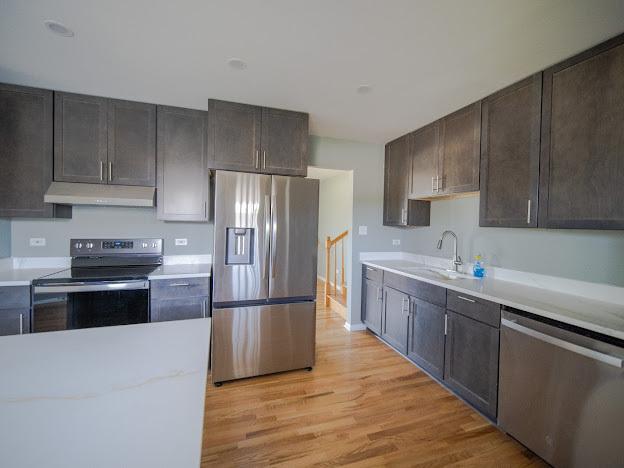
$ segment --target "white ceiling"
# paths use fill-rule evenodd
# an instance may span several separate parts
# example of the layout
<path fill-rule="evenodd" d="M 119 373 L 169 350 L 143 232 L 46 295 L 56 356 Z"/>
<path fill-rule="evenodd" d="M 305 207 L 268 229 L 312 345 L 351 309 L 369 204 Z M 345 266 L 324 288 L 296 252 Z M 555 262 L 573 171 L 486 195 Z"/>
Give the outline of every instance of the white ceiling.
<path fill-rule="evenodd" d="M 310 112 L 312 134 L 375 142 L 386 141 L 425 124 L 566 57 L 624 31 L 624 0 L 214 0 L 0 0 L 0 81 L 202 109 L 206 109 L 209 97 Z M 56 19 L 76 31 L 73 39 L 53 35 L 42 26 L 45 19 Z M 227 58 L 239 57 L 248 63 L 247 70 L 233 70 L 226 65 Z M 354 91 L 360 84 L 371 84 L 372 92 L 361 96 Z"/>

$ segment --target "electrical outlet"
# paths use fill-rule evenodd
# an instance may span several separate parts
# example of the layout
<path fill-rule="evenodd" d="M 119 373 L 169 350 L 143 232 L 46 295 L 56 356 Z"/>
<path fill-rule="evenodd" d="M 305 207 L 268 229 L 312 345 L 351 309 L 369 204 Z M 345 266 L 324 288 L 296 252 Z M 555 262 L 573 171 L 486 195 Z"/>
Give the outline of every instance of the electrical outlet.
<path fill-rule="evenodd" d="M 392 245 L 395 246 L 399 246 L 401 242 L 400 239 L 393 239 L 392 241 Z"/>
<path fill-rule="evenodd" d="M 175 245 L 178 246 L 187 246 L 188 244 L 188 239 L 186 238 L 176 238 L 175 241 Z"/>
<path fill-rule="evenodd" d="M 46 239 L 44 238 L 30 238 L 29 243 L 31 247 L 42 247 L 46 245 Z"/>
<path fill-rule="evenodd" d="M 358 230 L 358 234 L 362 236 L 368 235 L 367 234 L 367 226 L 359 226 Z"/>

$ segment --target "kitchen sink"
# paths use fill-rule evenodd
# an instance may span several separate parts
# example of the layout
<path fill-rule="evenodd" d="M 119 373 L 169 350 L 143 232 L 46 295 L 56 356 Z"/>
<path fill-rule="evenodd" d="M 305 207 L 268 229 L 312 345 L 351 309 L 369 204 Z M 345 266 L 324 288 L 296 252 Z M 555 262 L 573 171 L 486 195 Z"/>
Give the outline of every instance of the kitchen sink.
<path fill-rule="evenodd" d="M 405 269 L 417 273 L 432 273 L 442 278 L 447 280 L 468 279 L 476 279 L 471 275 L 467 274 L 448 269 L 433 267 L 409 267 Z"/>

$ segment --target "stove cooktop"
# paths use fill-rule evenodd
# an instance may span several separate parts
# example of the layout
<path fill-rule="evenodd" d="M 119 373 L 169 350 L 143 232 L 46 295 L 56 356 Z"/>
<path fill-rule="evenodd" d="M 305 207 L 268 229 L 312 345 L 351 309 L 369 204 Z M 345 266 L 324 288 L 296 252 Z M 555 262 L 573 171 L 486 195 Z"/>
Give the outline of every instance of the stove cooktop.
<path fill-rule="evenodd" d="M 73 268 L 60 271 L 33 281 L 33 284 L 38 285 L 54 283 L 94 282 L 115 281 L 147 280 L 148 275 L 160 266 L 158 265 L 148 265 L 144 266 L 130 266 Z"/>

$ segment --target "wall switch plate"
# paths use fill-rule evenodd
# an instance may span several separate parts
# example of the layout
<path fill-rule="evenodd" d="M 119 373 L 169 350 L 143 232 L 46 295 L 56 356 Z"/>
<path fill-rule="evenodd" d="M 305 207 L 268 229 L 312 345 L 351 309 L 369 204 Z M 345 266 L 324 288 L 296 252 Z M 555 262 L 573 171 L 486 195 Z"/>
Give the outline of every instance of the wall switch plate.
<path fill-rule="evenodd" d="M 44 238 L 30 238 L 29 243 L 30 246 L 33 247 L 42 247 L 46 245 L 46 239 Z"/>
<path fill-rule="evenodd" d="M 188 239 L 186 238 L 176 238 L 175 241 L 175 245 L 178 246 L 187 246 L 188 244 Z"/>
<path fill-rule="evenodd" d="M 368 235 L 367 234 L 367 226 L 359 226 L 358 230 L 358 234 L 362 236 Z"/>
<path fill-rule="evenodd" d="M 395 246 L 399 246 L 401 242 L 400 239 L 393 239 L 392 241 L 392 245 Z"/>

